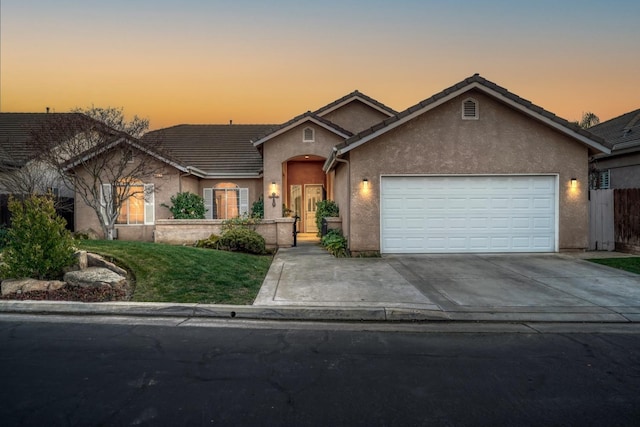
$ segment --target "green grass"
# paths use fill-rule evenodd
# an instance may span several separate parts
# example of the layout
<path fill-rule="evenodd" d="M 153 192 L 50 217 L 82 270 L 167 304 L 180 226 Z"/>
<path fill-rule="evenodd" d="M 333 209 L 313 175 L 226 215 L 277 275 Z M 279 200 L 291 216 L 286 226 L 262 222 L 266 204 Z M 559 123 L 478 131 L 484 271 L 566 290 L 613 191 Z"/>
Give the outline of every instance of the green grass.
<path fill-rule="evenodd" d="M 624 270 L 633 273 L 640 274 L 640 257 L 631 257 L 627 258 L 618 258 L 596 259 L 591 259 L 592 262 L 616 268 Z"/>
<path fill-rule="evenodd" d="M 245 305 L 253 303 L 271 263 L 272 256 L 260 256 L 182 246 L 178 246 L 141 242 L 89 240 L 77 241 L 77 246 L 81 249 L 100 254 L 129 270 L 135 276 L 135 289 L 131 301 L 152 302 L 206 303 Z"/>

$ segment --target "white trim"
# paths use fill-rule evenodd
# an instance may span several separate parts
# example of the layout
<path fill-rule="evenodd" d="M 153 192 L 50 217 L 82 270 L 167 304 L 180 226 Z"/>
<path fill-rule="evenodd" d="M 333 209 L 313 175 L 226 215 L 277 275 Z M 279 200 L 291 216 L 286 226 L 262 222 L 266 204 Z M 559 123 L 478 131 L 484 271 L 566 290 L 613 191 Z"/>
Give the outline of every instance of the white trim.
<path fill-rule="evenodd" d="M 474 82 L 445 96 L 410 114 L 364 137 L 352 144 L 337 150 L 335 155 L 342 155 L 381 135 L 394 129 L 419 116 L 473 89 L 477 89 L 509 105 L 515 109 L 524 113 L 573 138 L 578 140 L 588 146 L 604 153 L 610 154 L 610 149 L 584 136 L 579 134 L 564 126 L 551 120 L 544 116 L 532 110 L 477 82 Z"/>

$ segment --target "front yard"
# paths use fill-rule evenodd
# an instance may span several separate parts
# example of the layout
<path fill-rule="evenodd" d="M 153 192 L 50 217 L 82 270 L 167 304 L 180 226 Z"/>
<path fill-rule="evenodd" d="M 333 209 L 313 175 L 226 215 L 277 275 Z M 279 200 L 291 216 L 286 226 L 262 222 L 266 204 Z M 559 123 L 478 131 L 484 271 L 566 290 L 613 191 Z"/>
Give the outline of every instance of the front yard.
<path fill-rule="evenodd" d="M 239 305 L 252 304 L 268 271 L 273 256 L 258 256 L 241 253 L 150 243 L 121 241 L 80 240 L 76 245 L 81 249 L 100 254 L 131 272 L 135 279 L 132 301 L 145 302 L 211 303 L 220 304 L 235 304 Z"/>
<path fill-rule="evenodd" d="M 640 274 L 640 257 L 629 257 L 625 258 L 616 258 L 596 259 L 592 259 L 588 261 L 600 264 L 638 274 Z"/>

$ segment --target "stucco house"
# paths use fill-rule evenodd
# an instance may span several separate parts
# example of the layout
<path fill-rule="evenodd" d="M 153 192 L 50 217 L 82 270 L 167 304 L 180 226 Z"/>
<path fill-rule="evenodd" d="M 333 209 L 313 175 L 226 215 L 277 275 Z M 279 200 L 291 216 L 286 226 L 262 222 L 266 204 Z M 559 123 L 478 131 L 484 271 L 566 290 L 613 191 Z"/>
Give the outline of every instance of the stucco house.
<path fill-rule="evenodd" d="M 142 225 L 154 230 L 153 239 L 162 241 L 161 227 L 175 225 L 166 206 L 171 195 L 188 190 L 205 197 L 208 221 L 188 223 L 189 231 L 181 234 L 190 238 L 199 230 L 206 236 L 206 224 L 246 212 L 257 199 L 264 198 L 265 222 L 282 220 L 284 207 L 301 217 L 300 232 L 316 232 L 314 203 L 325 198 L 336 201 L 340 209 L 340 223 L 352 253 L 550 252 L 583 249 L 588 247 L 588 168 L 590 156 L 611 153 L 604 140 L 520 97 L 476 74 L 399 113 L 357 90 L 314 111 L 306 112 L 280 125 L 181 125 L 149 133 L 142 139 L 153 139 L 173 156 L 164 174 L 149 178 L 163 185 L 147 208 L 153 210 L 153 220 L 145 225 L 120 223 L 119 237 L 152 239 L 150 234 L 136 232 Z M 87 219 L 76 216 L 77 227 L 90 226 Z M 278 246 L 290 244 L 279 230 Z"/>
<path fill-rule="evenodd" d="M 611 149 L 611 153 L 599 153 L 591 157 L 591 180 L 592 188 L 605 189 L 640 188 L 640 108 L 589 128 L 590 132 L 604 139 L 607 146 Z"/>

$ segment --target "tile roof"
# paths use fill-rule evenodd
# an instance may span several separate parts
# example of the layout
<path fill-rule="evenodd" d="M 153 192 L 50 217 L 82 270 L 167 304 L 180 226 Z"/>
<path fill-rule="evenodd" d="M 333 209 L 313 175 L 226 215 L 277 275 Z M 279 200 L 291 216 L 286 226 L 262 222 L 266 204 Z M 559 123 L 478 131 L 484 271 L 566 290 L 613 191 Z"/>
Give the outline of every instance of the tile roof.
<path fill-rule="evenodd" d="M 262 157 L 258 151 L 251 143 L 251 139 L 266 132 L 276 126 L 267 124 L 263 125 L 251 124 L 247 125 L 237 124 L 211 125 L 193 125 L 184 124 L 149 132 L 143 136 L 142 140 L 147 142 L 154 141 L 159 144 L 183 165 L 197 169 L 211 176 L 259 176 L 263 167 Z"/>
<path fill-rule="evenodd" d="M 314 111 L 308 111 L 295 117 L 287 122 L 273 128 L 267 133 L 261 135 L 254 140 L 254 145 L 258 146 L 272 137 L 278 134 L 278 132 L 290 127 L 296 126 L 306 120 L 316 120 L 329 129 L 334 131 L 347 137 L 351 137 L 353 133 L 328 120 L 323 118 L 324 115 L 348 103 L 356 100 L 368 104 L 390 116 L 397 114 L 396 111 L 374 99 L 356 90 Z"/>
<path fill-rule="evenodd" d="M 0 113 L 0 163 L 8 165 L 21 167 L 27 162 L 38 154 L 36 147 L 31 143 L 31 133 L 45 125 L 48 121 L 65 117 L 71 117 L 74 113 Z"/>
<path fill-rule="evenodd" d="M 336 146 L 338 154 L 348 151 L 352 146 L 356 146 L 370 138 L 387 129 L 392 129 L 394 124 L 399 124 L 409 119 L 415 114 L 419 114 L 428 110 L 430 106 L 438 105 L 438 102 L 450 96 L 461 93 L 467 88 L 476 87 L 487 89 L 491 92 L 496 93 L 529 111 L 537 114 L 560 126 L 565 128 L 589 141 L 592 141 L 606 149 L 605 140 L 554 114 L 510 92 L 506 89 L 482 77 L 478 73 L 444 90 L 369 128 L 362 131 Z M 328 159 L 326 166 L 333 160 Z"/>
<path fill-rule="evenodd" d="M 344 137 L 349 137 L 353 135 L 352 131 L 347 130 L 328 120 L 311 112 L 306 112 L 280 125 L 275 125 L 265 133 L 252 140 L 253 145 L 256 146 L 260 145 L 267 140 L 275 136 L 280 132 L 288 128 L 297 126 L 308 121 L 313 121 L 338 134 Z"/>
<path fill-rule="evenodd" d="M 366 103 L 370 104 L 380 110 L 386 113 L 391 116 L 397 114 L 398 112 L 374 99 L 362 93 L 356 90 L 320 108 L 314 111 L 312 113 L 321 116 L 331 111 L 345 103 L 354 99 L 358 99 L 359 98 Z"/>
<path fill-rule="evenodd" d="M 622 151 L 627 152 L 640 150 L 640 109 L 637 109 L 589 128 L 590 132 L 604 139 L 612 151 L 611 155 L 616 155 Z"/>

